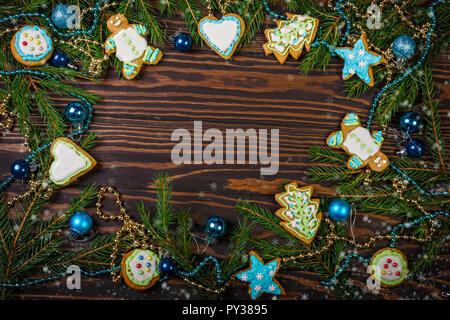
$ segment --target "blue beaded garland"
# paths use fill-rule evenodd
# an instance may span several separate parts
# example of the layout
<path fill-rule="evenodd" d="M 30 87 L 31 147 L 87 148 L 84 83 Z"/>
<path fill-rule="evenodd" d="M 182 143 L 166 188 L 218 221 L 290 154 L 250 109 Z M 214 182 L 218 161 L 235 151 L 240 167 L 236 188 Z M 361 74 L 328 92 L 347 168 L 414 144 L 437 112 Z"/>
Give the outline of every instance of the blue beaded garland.
<path fill-rule="evenodd" d="M 176 35 L 173 41 L 175 47 L 178 51 L 183 52 L 188 52 L 191 50 L 193 41 L 192 40 L 191 36 L 185 33 L 178 33 L 180 34 Z"/>
<path fill-rule="evenodd" d="M 69 28 L 68 21 L 70 18 L 74 19 L 74 15 L 75 11 L 67 5 L 63 4 L 62 4 L 55 7 L 52 12 L 52 21 L 57 27 L 62 28 Z M 72 21 L 72 24 L 74 24 L 74 21 Z"/>
<path fill-rule="evenodd" d="M 177 271 L 177 265 L 176 261 L 168 257 L 163 257 L 160 259 L 159 266 L 159 270 L 163 277 L 169 277 L 175 275 Z"/>
<path fill-rule="evenodd" d="M 338 198 L 331 201 L 328 207 L 328 211 L 331 218 L 336 221 L 343 221 L 347 220 L 350 216 L 352 208 L 348 202 L 342 199 Z"/>
<path fill-rule="evenodd" d="M 76 212 L 70 219 L 69 226 L 71 231 L 73 232 L 77 235 L 84 235 L 88 234 L 91 230 L 93 226 L 93 220 L 90 215 L 87 214 L 83 212 Z"/>
<path fill-rule="evenodd" d="M 14 162 L 13 162 L 11 166 L 11 174 L 16 178 L 23 179 L 27 177 L 28 177 L 30 171 L 30 167 L 28 162 L 24 160 L 18 160 Z"/>
<path fill-rule="evenodd" d="M 67 105 L 65 113 L 67 119 L 73 123 L 76 124 L 76 123 L 80 123 L 86 120 L 88 116 L 88 111 L 84 104 L 80 102 L 72 102 Z"/>
<path fill-rule="evenodd" d="M 398 58 L 408 59 L 409 58 L 415 53 L 416 49 L 416 45 L 412 37 L 404 35 L 397 37 L 394 41 L 392 45 L 392 51 L 394 55 Z"/>
<path fill-rule="evenodd" d="M 413 133 L 419 131 L 422 121 L 420 115 L 415 112 L 407 112 L 403 114 L 402 114 L 400 118 L 400 126 L 402 130 L 409 133 Z"/>
<path fill-rule="evenodd" d="M 421 140 L 417 139 L 411 139 L 406 145 L 406 151 L 409 157 L 410 156 L 416 158 L 418 158 L 422 156 L 425 152 L 426 151 L 426 147 L 424 143 Z"/>
<path fill-rule="evenodd" d="M 51 65 L 57 67 L 62 68 L 66 67 L 69 63 L 70 60 L 68 56 L 65 52 L 61 51 L 57 51 L 55 52 L 54 52 L 49 62 L 50 62 Z"/>
<path fill-rule="evenodd" d="M 207 220 L 205 227 L 205 230 L 208 237 L 208 238 L 217 239 L 223 237 L 226 232 L 227 228 L 227 224 L 223 218 L 219 217 L 212 217 Z"/>

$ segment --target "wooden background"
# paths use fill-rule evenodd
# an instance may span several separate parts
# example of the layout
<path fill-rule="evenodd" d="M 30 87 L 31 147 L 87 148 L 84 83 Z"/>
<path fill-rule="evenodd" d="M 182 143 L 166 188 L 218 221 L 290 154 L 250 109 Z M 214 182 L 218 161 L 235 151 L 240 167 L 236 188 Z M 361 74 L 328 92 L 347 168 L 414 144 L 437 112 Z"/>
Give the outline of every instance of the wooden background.
<path fill-rule="evenodd" d="M 238 200 L 246 199 L 275 211 L 277 207 L 273 194 L 277 191 L 278 179 L 290 179 L 308 183 L 306 171 L 313 164 L 307 157 L 308 146 L 325 146 L 325 139 L 331 131 L 337 130 L 345 112 L 357 112 L 365 124 L 369 106 L 378 89 L 369 90 L 362 98 L 349 100 L 343 95 L 341 75 L 343 60 L 333 59 L 326 71 L 314 70 L 306 77 L 299 74 L 298 62 L 289 57 L 284 65 L 280 65 L 273 56 L 265 56 L 262 45 L 265 41 L 262 29 L 247 48 L 238 50 L 231 61 L 224 61 L 208 48 L 196 48 L 189 54 L 178 53 L 169 42 L 161 47 L 165 58 L 156 66 L 144 66 L 139 80 L 129 81 L 118 80 L 114 69 L 98 84 L 81 80 L 78 86 L 102 96 L 104 100 L 96 106 L 91 130 L 99 133 L 98 145 L 90 152 L 100 164 L 95 171 L 81 178 L 78 184 L 65 188 L 53 197 L 47 212 L 53 214 L 67 207 L 67 203 L 89 183 L 117 186 L 130 213 L 136 217 L 135 203 L 141 200 L 153 210 L 155 203 L 155 190 L 151 182 L 156 172 L 168 172 L 173 181 L 174 189 L 173 204 L 177 207 L 190 207 L 196 227 L 194 232 L 202 237 L 204 223 L 209 216 L 221 216 L 231 224 L 236 222 L 238 217 L 233 207 Z M 260 176 L 260 165 L 174 165 L 170 158 L 171 149 L 176 143 L 170 141 L 172 131 L 182 127 L 193 132 L 193 120 L 203 120 L 203 130 L 216 127 L 224 133 L 226 129 L 280 129 L 280 169 L 276 176 Z M 82 277 L 82 290 L 67 290 L 64 279 L 21 291 L 19 298 L 29 299 L 205 299 L 177 277 L 144 292 L 134 291 L 126 286 L 113 284 L 110 277 L 96 278 Z M 398 288 L 381 290 L 381 294 L 377 296 L 366 294 L 365 299 L 444 299 L 442 292 L 449 292 L 449 247 L 446 243 L 437 261 L 420 282 L 409 281 Z M 290 270 L 281 270 L 278 279 L 288 294 L 277 299 L 333 299 L 332 294 L 318 282 L 317 274 Z M 448 84 L 450 62 L 448 52 L 436 59 L 434 75 L 439 93 L 443 133 L 448 140 L 450 133 L 450 88 Z M 7 172 L 12 161 L 27 157 L 21 136 L 14 131 L 0 138 L 0 154 L 3 175 Z M 388 227 L 401 221 L 383 216 L 370 216 L 370 223 L 362 221 L 365 214 L 361 212 L 357 215 L 355 235 L 360 242 L 375 234 L 388 232 Z M 225 294 L 222 299 L 249 299 L 246 283 L 235 281 Z M 226 238 L 202 254 L 223 258 L 229 243 Z M 354 285 L 363 288 L 367 277 L 364 268 L 356 262 L 352 279 Z M 96 231 L 100 233 L 109 233 L 118 230 L 118 224 L 104 222 L 94 217 Z M 183 21 L 176 18 L 167 21 L 168 34 L 187 31 Z M 392 136 L 388 136 L 383 150 L 391 157 L 396 157 L 397 148 Z M 420 254 L 415 243 L 400 242 L 400 247 L 408 256 Z M 334 196 L 333 188 L 323 185 L 315 185 L 317 196 Z M 17 181 L 8 189 L 8 196 L 24 191 L 26 186 Z M 368 257 L 386 244 L 379 243 L 376 248 L 360 252 Z M 62 111 L 69 100 L 61 99 L 57 101 Z M 270 237 L 270 233 L 255 229 L 261 237 Z M 268 16 L 265 27 L 273 27 L 274 23 Z M 93 216 L 96 210 L 92 207 L 85 210 Z M 116 212 L 113 206 L 109 205 L 111 215 Z M 271 299 L 272 295 L 264 295 L 262 299 Z"/>

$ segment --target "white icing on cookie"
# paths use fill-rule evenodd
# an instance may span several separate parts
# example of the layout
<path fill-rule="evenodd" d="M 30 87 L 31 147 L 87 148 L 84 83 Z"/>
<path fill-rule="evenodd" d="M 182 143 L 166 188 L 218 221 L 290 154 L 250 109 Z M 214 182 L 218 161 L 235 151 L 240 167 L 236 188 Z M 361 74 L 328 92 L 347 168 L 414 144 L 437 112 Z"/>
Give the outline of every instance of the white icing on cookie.
<path fill-rule="evenodd" d="M 147 251 L 141 250 L 129 263 L 130 270 L 133 276 L 136 281 L 141 282 L 153 278 L 157 272 L 157 261 L 153 256 L 149 255 Z"/>
<path fill-rule="evenodd" d="M 31 29 L 33 28 L 29 28 L 20 33 L 19 42 L 18 41 L 20 51 L 25 55 L 38 56 L 42 54 L 48 50 L 49 45 L 45 36 L 41 30 Z"/>
<path fill-rule="evenodd" d="M 52 154 L 54 155 L 55 159 L 51 166 L 49 171 L 51 180 L 56 183 L 62 183 L 75 174 L 81 170 L 86 168 L 91 165 L 89 160 L 83 155 L 73 146 L 69 145 L 62 141 L 57 141 L 52 148 Z"/>
<path fill-rule="evenodd" d="M 366 161 L 369 157 L 374 155 L 379 151 L 380 147 L 379 145 L 375 143 L 369 131 L 362 127 L 358 127 L 353 130 L 347 134 L 345 141 L 343 142 L 343 146 L 345 146 L 350 154 L 354 154 L 359 157 L 362 161 Z"/>
<path fill-rule="evenodd" d="M 393 256 L 386 256 L 381 258 L 376 265 L 379 271 L 379 276 L 383 279 L 387 281 L 393 281 L 397 280 L 403 276 L 402 271 L 403 273 L 403 265 L 401 259 L 397 256 L 391 255 Z"/>
<path fill-rule="evenodd" d="M 202 25 L 202 30 L 204 34 L 209 39 L 210 43 L 220 50 L 220 51 L 225 52 L 231 47 L 232 47 L 240 31 L 240 26 L 236 20 L 224 20 L 220 22 L 208 21 L 204 21 Z"/>
<path fill-rule="evenodd" d="M 130 62 L 141 57 L 144 53 L 147 46 L 147 42 L 145 38 L 140 35 L 135 28 L 130 26 L 130 27 L 120 30 L 117 34 L 112 37 L 116 45 L 116 56 L 120 61 L 125 62 Z"/>

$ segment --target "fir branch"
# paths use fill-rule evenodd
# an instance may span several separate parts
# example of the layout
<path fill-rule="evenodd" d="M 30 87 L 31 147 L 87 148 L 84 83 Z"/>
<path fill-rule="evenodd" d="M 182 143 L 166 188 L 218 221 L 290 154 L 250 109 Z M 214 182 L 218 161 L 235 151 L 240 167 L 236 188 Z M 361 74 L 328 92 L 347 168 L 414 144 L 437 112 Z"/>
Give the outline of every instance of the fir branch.
<path fill-rule="evenodd" d="M 447 171 L 446 164 L 447 155 L 445 148 L 445 141 L 442 136 L 441 125 L 441 120 L 440 120 L 438 107 L 439 101 L 435 97 L 435 93 L 434 84 L 432 76 L 432 69 L 426 66 L 422 80 L 420 83 L 424 102 L 425 119 L 425 135 L 427 144 L 429 148 L 428 149 L 433 159 L 439 163 L 443 171 Z"/>

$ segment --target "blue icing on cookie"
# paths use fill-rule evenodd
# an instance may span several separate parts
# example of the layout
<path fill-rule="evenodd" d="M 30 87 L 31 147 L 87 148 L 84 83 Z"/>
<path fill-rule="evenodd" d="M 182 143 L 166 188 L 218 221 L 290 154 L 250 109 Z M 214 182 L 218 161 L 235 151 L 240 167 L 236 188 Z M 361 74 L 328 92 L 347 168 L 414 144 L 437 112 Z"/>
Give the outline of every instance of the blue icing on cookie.
<path fill-rule="evenodd" d="M 357 115 L 353 113 L 350 113 L 346 115 L 344 119 L 344 125 L 349 126 L 359 125 L 359 117 Z"/>
<path fill-rule="evenodd" d="M 113 39 L 111 38 L 107 40 L 106 47 L 109 50 L 111 50 L 116 47 L 116 45 Z"/>
<path fill-rule="evenodd" d="M 266 264 L 257 257 L 254 253 L 250 253 L 250 269 L 236 274 L 237 279 L 245 282 L 250 283 L 250 290 L 251 298 L 255 299 L 261 294 L 265 292 L 272 294 L 279 295 L 283 293 L 283 291 L 276 280 L 274 279 L 278 269 L 278 261 L 274 260 Z"/>
<path fill-rule="evenodd" d="M 363 164 L 363 162 L 355 155 L 353 155 L 349 161 L 348 163 L 351 168 L 356 169 L 360 168 Z"/>
<path fill-rule="evenodd" d="M 137 30 L 140 35 L 145 34 L 147 31 L 147 27 L 143 25 L 133 25 L 133 27 Z"/>
<path fill-rule="evenodd" d="M 125 64 L 124 62 L 123 68 L 126 76 L 132 76 L 135 72 L 136 74 L 135 68 L 138 66 L 134 63 L 130 62 L 126 62 Z"/>
<path fill-rule="evenodd" d="M 53 50 L 53 46 L 51 37 L 47 34 L 46 30 L 43 29 L 37 26 L 24 26 L 21 30 L 16 33 L 15 37 L 14 46 L 17 52 L 24 61 L 38 61 L 42 59 L 46 56 Z M 28 55 L 22 52 L 19 41 L 20 41 L 20 35 L 27 30 L 37 31 L 41 33 L 44 37 L 48 45 L 48 48 L 44 52 L 39 55 Z"/>
<path fill-rule="evenodd" d="M 373 133 L 373 137 L 376 143 L 380 145 L 383 141 L 383 136 L 382 131 L 378 131 Z"/>
<path fill-rule="evenodd" d="M 237 18 L 234 16 L 225 16 L 218 20 L 207 19 L 203 20 L 200 24 L 200 31 L 205 38 L 206 38 L 208 42 L 212 47 L 223 55 L 225 56 L 229 56 L 232 52 L 235 44 L 240 38 L 240 36 L 242 32 L 242 28 L 241 21 Z M 221 50 L 212 43 L 205 33 L 204 34 L 203 27 L 204 23 L 209 22 L 210 22 L 218 24 L 228 20 L 236 21 L 238 24 L 239 28 L 234 40 L 232 42 L 229 47 L 225 52 Z"/>
<path fill-rule="evenodd" d="M 381 61 L 382 57 L 381 55 L 377 55 L 370 53 L 366 48 L 362 38 L 357 41 L 355 45 L 352 49 L 344 48 L 336 48 L 334 51 L 335 53 L 345 60 L 343 71 L 343 78 L 346 79 L 353 74 L 357 74 L 364 82 L 368 84 L 372 82 L 372 79 L 369 72 L 369 66 L 377 64 Z"/>
<path fill-rule="evenodd" d="M 327 143 L 330 147 L 339 146 L 342 144 L 343 140 L 343 136 L 341 131 L 339 131 L 335 133 L 327 140 Z"/>

